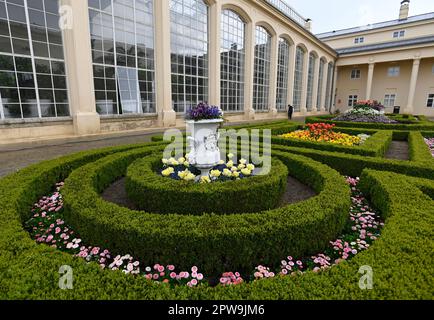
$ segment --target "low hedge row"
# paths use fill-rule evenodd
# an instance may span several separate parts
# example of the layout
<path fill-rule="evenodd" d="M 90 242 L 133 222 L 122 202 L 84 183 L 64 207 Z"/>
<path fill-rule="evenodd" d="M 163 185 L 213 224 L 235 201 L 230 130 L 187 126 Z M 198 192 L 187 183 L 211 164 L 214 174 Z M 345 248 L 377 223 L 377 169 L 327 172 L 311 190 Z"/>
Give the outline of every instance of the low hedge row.
<path fill-rule="evenodd" d="M 272 160 L 270 172 L 266 175 L 255 176 L 236 181 L 201 184 L 183 181 L 179 181 L 164 177 L 156 172 L 161 169 L 161 155 L 143 158 L 136 161 L 128 167 L 126 178 L 126 190 L 129 198 L 136 204 L 139 209 L 162 214 L 175 214 L 200 215 L 204 213 L 225 214 L 248 213 L 274 209 L 280 204 L 282 196 L 286 189 L 288 174 L 287 167 L 280 161 L 276 159 Z"/>
<path fill-rule="evenodd" d="M 349 194 L 350 190 L 344 180 L 336 171 L 305 157 L 278 152 L 272 154 L 287 166 L 289 174 L 311 186 L 319 195 L 306 201 L 273 210 L 253 213 L 226 215 L 164 215 L 133 211 L 102 200 L 97 194 L 119 177 L 125 174 L 128 165 L 137 159 L 150 153 L 149 147 L 113 155 L 82 167 L 74 171 L 66 181 L 64 189 L 65 213 L 66 218 L 86 241 L 92 244 L 111 248 L 112 252 L 129 252 L 145 263 L 175 264 L 183 269 L 196 265 L 207 274 L 215 274 L 228 270 L 251 271 L 256 265 L 277 263 L 290 252 L 296 256 L 315 253 L 320 250 L 342 230 L 346 221 L 350 204 Z"/>
<path fill-rule="evenodd" d="M 276 145 L 273 145 L 273 150 L 275 150 L 302 155 L 313 159 L 329 166 L 341 173 L 341 174 L 355 177 L 361 174 L 365 168 L 388 171 L 405 174 L 406 175 L 431 179 L 434 179 L 434 165 L 430 162 L 423 162 L 407 161 L 384 159 L 355 155 L 333 152 L 316 150 L 308 148 L 300 148 Z"/>
<path fill-rule="evenodd" d="M 434 165 L 434 157 L 433 157 L 429 148 L 425 142 L 424 140 L 424 136 L 419 132 L 410 132 L 409 135 L 408 139 L 409 145 L 410 159 L 413 161 L 431 163 Z"/>
<path fill-rule="evenodd" d="M 0 201 L 2 209 L 0 213 L 0 299 L 77 299 L 92 300 L 115 299 L 181 299 L 186 300 L 213 299 L 283 299 L 287 300 L 350 299 L 433 299 L 434 278 L 432 276 L 433 262 L 431 256 L 434 247 L 432 233 L 432 226 L 434 222 L 434 202 L 418 189 L 407 177 L 387 172 L 365 171 L 362 177 L 365 192 L 378 207 L 382 209 L 387 220 L 381 238 L 367 251 L 360 254 L 349 262 L 345 262 L 325 272 L 318 274 L 310 272 L 301 277 L 279 277 L 231 287 L 202 287 L 198 288 L 178 287 L 172 288 L 168 286 L 145 281 L 139 277 L 126 276 L 120 272 L 102 270 L 97 264 L 88 264 L 83 260 L 57 251 L 47 246 L 35 244 L 21 227 L 20 214 L 17 203 L 27 202 L 29 205 L 50 188 L 53 183 L 81 164 L 105 155 L 99 150 L 91 154 L 87 153 L 63 159 L 42 163 L 0 180 Z M 59 276 L 58 271 L 61 265 L 70 265 L 74 272 L 74 290 L 62 290 L 58 288 Z M 361 290 L 359 286 L 360 274 L 358 269 L 363 266 L 372 266 L 374 273 L 374 286 L 372 290 Z"/>
<path fill-rule="evenodd" d="M 304 141 L 297 139 L 290 139 L 279 137 L 272 137 L 272 143 L 274 144 L 305 148 L 309 148 L 326 151 L 337 152 L 375 157 L 384 157 L 392 141 L 393 135 L 393 131 L 378 131 L 371 136 L 365 143 L 359 146 L 345 146 L 324 142 L 314 142 Z"/>
<path fill-rule="evenodd" d="M 425 130 L 430 131 L 434 130 L 434 122 L 432 122 L 427 120 L 421 121 L 416 124 L 393 124 L 371 123 L 362 123 L 342 121 L 333 121 L 334 116 L 326 115 L 328 116 L 312 116 L 306 118 L 306 123 L 316 123 L 321 122 L 326 123 L 335 124 L 339 127 L 362 128 L 368 129 L 391 130 L 416 131 L 421 131 Z"/>

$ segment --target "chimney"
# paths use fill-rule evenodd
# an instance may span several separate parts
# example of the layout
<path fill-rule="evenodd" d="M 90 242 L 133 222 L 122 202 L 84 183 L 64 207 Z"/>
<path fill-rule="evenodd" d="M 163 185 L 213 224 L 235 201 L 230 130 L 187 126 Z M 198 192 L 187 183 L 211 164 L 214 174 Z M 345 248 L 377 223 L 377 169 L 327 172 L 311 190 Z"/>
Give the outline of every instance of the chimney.
<path fill-rule="evenodd" d="M 403 0 L 401 3 L 399 18 L 399 20 L 405 20 L 407 19 L 409 14 L 409 10 L 410 0 Z"/>
<path fill-rule="evenodd" d="M 305 27 L 304 25 L 305 29 L 306 29 L 311 32 L 312 32 L 312 20 L 308 18 L 308 19 L 305 20 Z"/>

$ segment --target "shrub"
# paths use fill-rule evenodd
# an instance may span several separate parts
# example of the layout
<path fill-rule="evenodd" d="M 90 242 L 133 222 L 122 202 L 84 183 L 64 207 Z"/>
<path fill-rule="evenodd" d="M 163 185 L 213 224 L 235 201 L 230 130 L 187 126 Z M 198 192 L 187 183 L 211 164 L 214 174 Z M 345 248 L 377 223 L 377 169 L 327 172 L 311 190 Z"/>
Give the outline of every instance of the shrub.
<path fill-rule="evenodd" d="M 279 205 L 282 196 L 286 189 L 288 171 L 285 165 L 279 160 L 273 160 L 270 173 L 264 176 L 255 176 L 236 181 L 202 184 L 165 178 L 155 172 L 161 167 L 161 156 L 157 156 L 140 159 L 133 163 L 128 169 L 126 177 L 126 188 L 129 198 L 141 209 L 150 212 L 167 214 L 174 213 L 181 214 L 200 215 L 204 213 L 227 214 L 256 212 L 275 208 Z"/>
<path fill-rule="evenodd" d="M 112 251 L 129 252 L 145 263 L 175 264 L 181 268 L 196 265 L 207 274 L 213 274 L 222 270 L 250 270 L 260 263 L 268 264 L 277 262 L 289 252 L 301 256 L 319 251 L 342 230 L 346 220 L 350 203 L 348 186 L 345 181 L 337 172 L 304 157 L 277 152 L 273 155 L 286 165 L 290 174 L 311 186 L 320 195 L 303 202 L 268 211 L 220 216 L 205 214 L 201 216 L 165 215 L 132 211 L 104 201 L 99 197 L 98 193 L 119 177 L 125 174 L 127 166 L 136 159 L 147 155 L 151 150 L 144 148 L 110 156 L 75 170 L 66 181 L 63 191 L 66 218 L 87 242 L 110 248 Z"/>

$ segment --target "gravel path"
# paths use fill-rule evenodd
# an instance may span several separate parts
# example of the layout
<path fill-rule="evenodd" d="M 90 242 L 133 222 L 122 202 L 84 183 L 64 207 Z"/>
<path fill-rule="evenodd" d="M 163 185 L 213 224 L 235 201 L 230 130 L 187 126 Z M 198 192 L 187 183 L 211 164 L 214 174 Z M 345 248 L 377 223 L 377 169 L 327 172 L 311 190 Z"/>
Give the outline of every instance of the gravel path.
<path fill-rule="evenodd" d="M 310 187 L 303 184 L 297 180 L 291 177 L 288 177 L 287 189 L 281 200 L 280 207 L 306 200 L 317 195 Z M 114 203 L 121 206 L 126 207 L 132 210 L 137 210 L 137 208 L 133 202 L 129 199 L 125 189 L 125 178 L 121 178 L 115 182 L 104 191 L 101 196 L 105 200 Z"/>
<path fill-rule="evenodd" d="M 406 160 L 410 160 L 409 155 L 409 146 L 407 141 L 392 141 L 392 145 L 391 143 L 389 150 L 387 152 L 385 157 L 388 159 Z"/>

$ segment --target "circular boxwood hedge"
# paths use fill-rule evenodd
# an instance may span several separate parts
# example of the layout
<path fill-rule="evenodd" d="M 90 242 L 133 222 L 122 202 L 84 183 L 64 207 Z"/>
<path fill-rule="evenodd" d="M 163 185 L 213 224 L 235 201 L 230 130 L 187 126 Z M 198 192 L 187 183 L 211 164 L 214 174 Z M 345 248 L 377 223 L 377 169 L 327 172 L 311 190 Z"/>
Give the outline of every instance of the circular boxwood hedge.
<path fill-rule="evenodd" d="M 382 212 L 387 220 L 380 239 L 368 250 L 351 260 L 319 274 L 309 272 L 301 277 L 278 277 L 230 287 L 224 286 L 192 288 L 179 286 L 172 288 L 167 285 L 146 281 L 141 277 L 126 276 L 121 272 L 103 270 L 96 264 L 88 264 L 83 260 L 44 245 L 37 245 L 22 228 L 22 223 L 31 217 L 30 209 L 35 201 L 49 192 L 53 185 L 69 176 L 71 172 L 82 166 L 112 154 L 144 147 L 135 145 L 88 151 L 41 163 L 31 166 L 0 180 L 0 276 L 0 299 L 80 299 L 91 300 L 114 299 L 160 300 L 189 299 L 225 299 L 281 299 L 285 300 L 352 299 L 433 299 L 432 290 L 434 286 L 432 252 L 434 245 L 432 230 L 434 215 L 433 200 L 412 183 L 421 179 L 385 172 L 365 170 L 361 178 L 365 193 Z M 64 265 L 72 266 L 74 274 L 74 290 L 63 290 L 59 288 L 59 268 Z M 372 290 L 361 290 L 359 286 L 360 274 L 358 269 L 363 266 L 371 266 L 374 272 L 374 286 Z M 321 159 L 330 162 L 334 159 L 324 152 Z M 149 144 L 149 148 L 157 149 L 157 144 Z M 353 156 L 347 156 L 349 165 Z"/>
<path fill-rule="evenodd" d="M 272 160 L 270 172 L 266 175 L 254 176 L 235 181 L 219 182 L 204 184 L 176 180 L 164 177 L 157 173 L 161 166 L 161 154 L 151 157 L 147 157 L 137 160 L 128 167 L 126 178 L 126 188 L 129 198 L 136 204 L 139 209 L 154 213 L 198 215 L 205 213 L 224 214 L 247 213 L 273 209 L 279 205 L 282 196 L 286 189 L 288 173 L 287 167 L 280 161 L 276 159 Z"/>
<path fill-rule="evenodd" d="M 204 214 L 200 216 L 175 214 L 165 215 L 135 211 L 104 201 L 98 194 L 114 181 L 125 174 L 129 165 L 137 159 L 149 156 L 156 148 L 143 148 L 112 155 L 75 170 L 66 181 L 63 191 L 65 206 L 65 218 L 87 243 L 110 248 L 112 252 L 128 252 L 144 263 L 174 264 L 183 269 L 195 264 L 207 274 L 217 275 L 224 270 L 237 270 L 241 272 L 249 272 L 259 264 L 274 264 L 290 252 L 295 256 L 302 256 L 320 251 L 341 232 L 347 219 L 350 206 L 350 190 L 345 180 L 339 173 L 328 167 L 305 157 L 278 152 L 272 154 L 288 167 L 289 174 L 312 187 L 319 195 L 306 201 L 273 210 L 251 213 L 224 215 Z"/>

